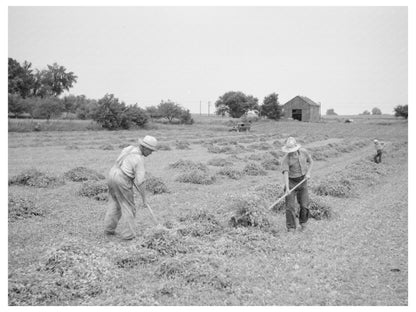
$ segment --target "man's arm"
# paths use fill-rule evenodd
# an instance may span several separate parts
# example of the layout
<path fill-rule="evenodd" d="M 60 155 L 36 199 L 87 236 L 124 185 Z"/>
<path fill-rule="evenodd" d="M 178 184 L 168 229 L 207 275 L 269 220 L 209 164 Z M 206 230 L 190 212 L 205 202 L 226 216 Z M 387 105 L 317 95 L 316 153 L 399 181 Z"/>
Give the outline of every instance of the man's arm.
<path fill-rule="evenodd" d="M 145 206 L 147 205 L 146 195 L 144 187 L 144 182 L 143 182 L 139 185 L 135 184 L 137 183 L 135 181 L 134 184 L 136 188 L 141 196 L 143 203 L 144 207 Z"/>
<path fill-rule="evenodd" d="M 308 151 L 306 151 L 307 157 L 307 163 L 309 164 L 308 167 L 307 171 L 305 175 L 306 179 L 310 179 L 310 173 L 312 169 L 313 165 L 313 160 L 311 156 Z"/>

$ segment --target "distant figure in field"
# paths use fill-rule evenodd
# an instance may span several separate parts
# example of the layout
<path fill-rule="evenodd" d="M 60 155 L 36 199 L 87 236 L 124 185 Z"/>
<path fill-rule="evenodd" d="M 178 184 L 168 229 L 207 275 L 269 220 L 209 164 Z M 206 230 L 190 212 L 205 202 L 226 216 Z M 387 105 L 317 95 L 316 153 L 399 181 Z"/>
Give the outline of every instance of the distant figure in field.
<path fill-rule="evenodd" d="M 308 151 L 300 146 L 293 137 L 289 137 L 281 150 L 286 153 L 282 160 L 282 172 L 284 176 L 285 189 L 286 199 L 286 225 L 288 232 L 294 232 L 296 229 L 296 219 L 295 196 L 296 196 L 300 206 L 299 221 L 302 230 L 304 230 L 309 217 L 309 200 L 307 180 L 310 178 L 310 173 L 312 168 L 313 162 L 312 158 Z M 289 194 L 290 190 L 300 183 L 303 182 L 294 191 Z"/>
<path fill-rule="evenodd" d="M 136 213 L 136 209 L 134 201 L 134 187 L 136 187 L 142 198 L 145 207 L 147 204 L 145 191 L 142 185 L 145 177 L 144 158 L 148 156 L 157 149 L 157 140 L 151 136 L 145 136 L 143 140 L 139 139 L 137 146 L 129 146 L 123 149 L 109 173 L 108 182 L 109 193 L 113 201 L 110 204 L 105 217 L 105 229 L 104 231 L 106 235 L 114 235 L 118 223 L 122 215 L 127 226 L 122 229 L 121 234 L 122 239 L 129 240 L 135 238 L 136 234 L 134 230 L 134 221 Z"/>
<path fill-rule="evenodd" d="M 379 141 L 376 139 L 374 141 L 376 152 L 376 156 L 375 154 L 374 159 L 375 163 L 381 163 L 382 151 L 383 153 L 384 145 L 385 145 L 384 143 Z"/>

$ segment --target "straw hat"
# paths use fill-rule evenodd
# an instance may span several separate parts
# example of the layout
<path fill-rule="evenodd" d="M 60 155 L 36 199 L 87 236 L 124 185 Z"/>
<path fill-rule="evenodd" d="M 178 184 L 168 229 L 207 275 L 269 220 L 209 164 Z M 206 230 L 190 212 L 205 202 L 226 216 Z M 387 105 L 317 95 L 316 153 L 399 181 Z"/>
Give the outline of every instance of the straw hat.
<path fill-rule="evenodd" d="M 301 146 L 298 144 L 296 142 L 295 138 L 291 137 L 289 137 L 286 141 L 285 145 L 282 147 L 282 151 L 286 153 L 289 153 L 297 151 Z"/>
<path fill-rule="evenodd" d="M 143 140 L 139 138 L 138 140 L 139 144 L 153 151 L 155 151 L 157 148 L 157 139 L 152 136 L 148 136 L 148 135 L 144 137 Z"/>

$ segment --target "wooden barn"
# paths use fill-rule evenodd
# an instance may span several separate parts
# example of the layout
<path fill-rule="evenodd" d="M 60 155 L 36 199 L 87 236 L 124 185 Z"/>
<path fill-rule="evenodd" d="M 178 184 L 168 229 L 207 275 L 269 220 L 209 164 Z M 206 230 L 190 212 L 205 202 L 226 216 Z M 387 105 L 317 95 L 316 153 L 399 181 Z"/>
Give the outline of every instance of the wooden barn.
<path fill-rule="evenodd" d="M 297 96 L 292 99 L 283 105 L 283 113 L 285 118 L 292 118 L 300 121 L 309 122 L 316 122 L 320 120 L 321 116 L 321 109 L 320 104 L 316 103 L 307 97 L 303 96 Z"/>

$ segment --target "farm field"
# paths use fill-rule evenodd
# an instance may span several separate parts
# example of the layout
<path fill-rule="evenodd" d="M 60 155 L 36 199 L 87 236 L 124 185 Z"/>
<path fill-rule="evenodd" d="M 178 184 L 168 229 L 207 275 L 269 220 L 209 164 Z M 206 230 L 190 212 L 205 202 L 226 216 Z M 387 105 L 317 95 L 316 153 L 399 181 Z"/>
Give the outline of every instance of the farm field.
<path fill-rule="evenodd" d="M 155 124 L 147 130 L 131 131 L 72 131 L 8 133 L 8 164 L 9 186 L 8 258 L 9 274 L 9 305 L 326 305 L 375 305 L 402 306 L 408 304 L 408 133 L 407 122 L 390 117 L 374 118 L 354 118 L 354 122 L 346 124 L 336 118 L 319 123 L 261 121 L 253 123 L 252 131 L 245 133 L 229 132 L 230 122 L 227 118 L 195 116 L 195 124 L 191 126 Z M 75 168 L 84 167 L 105 176 L 121 150 L 147 134 L 155 136 L 162 147 L 146 159 L 149 183 L 148 201 L 158 219 L 166 228 L 155 226 L 149 213 L 137 199 L 136 231 L 140 235 L 137 239 L 127 242 L 103 235 L 103 219 L 109 203 L 105 192 L 88 197 L 79 195 L 82 187 L 106 184 L 104 180 L 80 182 L 72 181 L 68 172 Z M 315 161 L 310 182 L 310 193 L 314 207 L 308 228 L 304 232 L 286 233 L 284 213 L 280 205 L 269 212 L 268 207 L 281 196 L 282 179 L 279 164 L 283 142 L 289 136 L 295 137 L 299 143 L 310 151 Z M 372 163 L 374 137 L 387 143 L 382 164 Z M 29 180 L 34 168 L 47 176 Z M 26 178 L 18 175 L 27 172 Z"/>

